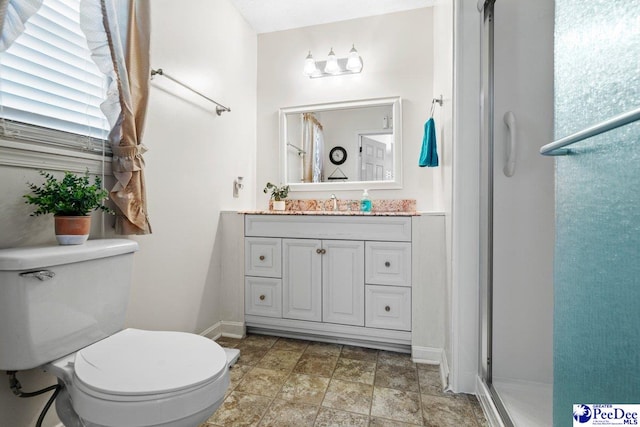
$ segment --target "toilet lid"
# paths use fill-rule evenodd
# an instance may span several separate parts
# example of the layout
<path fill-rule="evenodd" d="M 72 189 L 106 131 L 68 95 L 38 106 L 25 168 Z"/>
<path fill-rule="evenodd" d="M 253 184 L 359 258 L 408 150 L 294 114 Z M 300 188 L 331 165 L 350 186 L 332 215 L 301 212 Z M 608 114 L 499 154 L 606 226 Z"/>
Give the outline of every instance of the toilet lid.
<path fill-rule="evenodd" d="M 88 388 L 102 393 L 121 395 L 142 395 L 168 393 L 193 387 L 207 382 L 224 373 L 227 361 L 225 351 L 212 340 L 198 335 L 180 332 L 152 331 L 145 331 L 133 329 L 126 329 L 77 352 L 75 357 L 74 370 L 76 378 Z"/>

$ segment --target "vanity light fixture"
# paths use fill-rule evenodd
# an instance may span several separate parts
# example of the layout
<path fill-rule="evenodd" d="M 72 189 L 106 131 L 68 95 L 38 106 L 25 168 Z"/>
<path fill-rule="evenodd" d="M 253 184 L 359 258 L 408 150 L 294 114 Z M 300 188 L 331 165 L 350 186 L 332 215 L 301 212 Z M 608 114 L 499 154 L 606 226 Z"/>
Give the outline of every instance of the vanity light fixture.
<path fill-rule="evenodd" d="M 339 73 L 340 73 L 341 69 L 338 63 L 338 59 L 335 54 L 332 48 L 331 48 L 327 58 L 326 63 L 324 68 L 324 72 L 330 74 L 335 75 Z"/>
<path fill-rule="evenodd" d="M 304 69 L 304 74 L 308 76 L 310 76 L 318 72 L 318 70 L 314 59 L 310 51 L 309 52 L 307 57 L 306 57 Z"/>
<path fill-rule="evenodd" d="M 310 78 L 315 78 L 333 76 L 347 74 L 353 74 L 360 73 L 363 67 L 363 63 L 362 59 L 353 45 L 347 58 L 338 58 L 335 54 L 332 48 L 331 48 L 326 61 L 315 61 L 310 51 L 305 59 L 304 74 Z"/>
<path fill-rule="evenodd" d="M 363 65 L 362 60 L 360 56 L 355 48 L 355 45 L 353 45 L 349 53 L 346 66 L 346 69 L 355 73 L 361 72 Z"/>

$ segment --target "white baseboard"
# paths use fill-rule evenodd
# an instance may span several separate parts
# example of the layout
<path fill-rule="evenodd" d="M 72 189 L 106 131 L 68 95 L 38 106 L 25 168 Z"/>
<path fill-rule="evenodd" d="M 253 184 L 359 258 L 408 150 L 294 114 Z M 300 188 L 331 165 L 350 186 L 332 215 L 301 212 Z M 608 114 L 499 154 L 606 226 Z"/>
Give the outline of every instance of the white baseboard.
<path fill-rule="evenodd" d="M 416 346 L 412 346 L 412 360 L 416 363 L 420 363 L 437 365 L 441 364 L 443 352 L 441 348 L 424 347 Z"/>
<path fill-rule="evenodd" d="M 246 334 L 246 327 L 244 322 L 220 321 L 208 328 L 201 332 L 200 335 L 213 339 L 216 339 L 222 336 L 233 338 L 243 338 Z"/>
<path fill-rule="evenodd" d="M 488 388 L 478 375 L 476 378 L 476 394 L 490 427 L 505 427 L 491 396 Z"/>
<path fill-rule="evenodd" d="M 426 364 L 439 365 L 440 369 L 441 382 L 444 390 L 448 389 L 449 368 L 448 365 L 445 352 L 440 348 L 412 346 L 412 358 L 413 362 Z"/>
<path fill-rule="evenodd" d="M 446 351 L 442 351 L 442 356 L 441 360 L 442 360 L 440 367 L 441 380 L 443 385 L 443 389 L 448 391 L 449 389 L 450 391 L 449 376 L 450 372 L 446 355 Z"/>
<path fill-rule="evenodd" d="M 222 336 L 239 339 L 243 338 L 246 334 L 246 326 L 244 322 L 222 321 Z"/>

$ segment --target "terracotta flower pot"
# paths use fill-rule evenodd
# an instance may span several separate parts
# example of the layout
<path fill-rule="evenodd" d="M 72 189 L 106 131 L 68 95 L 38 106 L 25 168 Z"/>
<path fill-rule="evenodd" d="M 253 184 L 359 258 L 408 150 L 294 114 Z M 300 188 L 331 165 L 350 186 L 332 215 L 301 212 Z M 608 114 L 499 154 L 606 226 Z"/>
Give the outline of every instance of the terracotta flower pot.
<path fill-rule="evenodd" d="M 84 244 L 89 237 L 91 222 L 91 216 L 54 216 L 56 239 L 60 245 L 77 245 Z"/>

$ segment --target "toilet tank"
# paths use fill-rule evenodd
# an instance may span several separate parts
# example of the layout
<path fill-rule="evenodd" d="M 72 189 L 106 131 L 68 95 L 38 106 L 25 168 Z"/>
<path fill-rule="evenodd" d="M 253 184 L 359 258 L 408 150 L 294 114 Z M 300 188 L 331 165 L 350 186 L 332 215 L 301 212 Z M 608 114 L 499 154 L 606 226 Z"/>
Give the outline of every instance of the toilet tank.
<path fill-rule="evenodd" d="M 21 370 L 34 368 L 76 351 L 110 335 L 123 328 L 131 284 L 133 253 L 138 250 L 138 243 L 125 239 L 88 240 L 84 245 L 30 247 L 0 250 L 0 370 Z"/>

